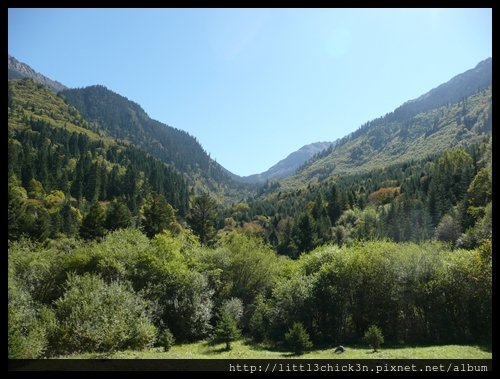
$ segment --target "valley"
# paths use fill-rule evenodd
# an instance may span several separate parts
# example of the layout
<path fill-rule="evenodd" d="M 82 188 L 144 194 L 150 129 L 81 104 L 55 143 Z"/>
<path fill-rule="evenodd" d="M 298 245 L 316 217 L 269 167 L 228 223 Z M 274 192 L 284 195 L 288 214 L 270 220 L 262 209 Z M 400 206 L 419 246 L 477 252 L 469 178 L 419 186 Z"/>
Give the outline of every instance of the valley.
<path fill-rule="evenodd" d="M 191 134 L 150 118 L 140 105 L 101 85 L 70 89 L 9 56 L 8 111 L 8 238 L 9 358 L 98 357 L 129 358 L 276 358 L 291 353 L 308 358 L 331 358 L 329 349 L 341 344 L 355 347 L 345 357 L 359 359 L 383 344 L 376 358 L 491 358 L 492 326 L 492 62 L 491 58 L 385 115 L 368 122 L 340 140 L 307 144 L 263 173 L 241 178 L 218 164 Z"/>

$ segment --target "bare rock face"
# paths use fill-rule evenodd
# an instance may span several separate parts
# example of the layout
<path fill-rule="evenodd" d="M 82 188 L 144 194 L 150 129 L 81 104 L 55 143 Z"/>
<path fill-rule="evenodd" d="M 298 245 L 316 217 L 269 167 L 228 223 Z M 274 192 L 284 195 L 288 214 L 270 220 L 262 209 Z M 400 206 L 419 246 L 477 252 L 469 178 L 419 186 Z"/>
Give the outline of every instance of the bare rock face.
<path fill-rule="evenodd" d="M 50 88 L 50 90 L 56 93 L 62 90 L 67 89 L 67 87 L 60 83 L 56 81 L 50 79 L 34 70 L 26 64 L 19 61 L 15 58 L 9 55 L 8 58 L 8 79 L 21 79 L 27 77 L 32 78 L 33 80 Z"/>

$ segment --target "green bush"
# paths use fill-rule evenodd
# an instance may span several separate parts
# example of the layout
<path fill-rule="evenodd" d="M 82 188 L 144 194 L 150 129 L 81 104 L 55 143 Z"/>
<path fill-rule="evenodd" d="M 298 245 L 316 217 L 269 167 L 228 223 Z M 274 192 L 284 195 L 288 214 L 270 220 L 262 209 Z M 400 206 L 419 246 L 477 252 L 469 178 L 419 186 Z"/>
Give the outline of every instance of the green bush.
<path fill-rule="evenodd" d="M 175 343 L 175 339 L 173 335 L 168 328 L 165 328 L 160 335 L 158 339 L 158 345 L 163 348 L 165 352 L 170 350 L 171 346 Z"/>
<path fill-rule="evenodd" d="M 9 280 L 8 299 L 8 357 L 11 359 L 33 359 L 43 357 L 47 351 L 49 346 L 49 338 L 55 327 L 55 320 L 53 311 L 45 306 L 41 306 L 32 301 L 28 293 L 17 287 L 12 280 Z"/>
<path fill-rule="evenodd" d="M 301 323 L 293 323 L 293 325 L 285 335 L 285 340 L 288 346 L 292 349 L 294 353 L 298 355 L 303 354 L 307 350 L 313 346 L 310 340 L 309 335 L 304 327 Z"/>
<path fill-rule="evenodd" d="M 156 337 L 156 331 L 150 320 L 148 312 L 149 304 L 123 284 L 116 282 L 107 285 L 99 276 L 86 274 L 83 276 L 69 275 L 66 286 L 66 291 L 62 297 L 55 302 L 56 315 L 59 322 L 59 326 L 56 332 L 57 350 L 61 352 L 110 351 L 125 348 L 143 348 L 151 345 Z"/>
<path fill-rule="evenodd" d="M 377 351 L 380 347 L 380 345 L 384 342 L 384 338 L 381 329 L 375 325 L 371 325 L 367 330 L 364 335 L 364 340 L 373 348 L 374 352 L 378 352 Z"/>
<path fill-rule="evenodd" d="M 141 318 L 138 322 L 133 333 L 133 336 L 130 342 L 130 348 L 138 350 L 143 350 L 152 346 L 157 336 L 157 331 L 156 327 L 152 324 L 148 318 Z"/>

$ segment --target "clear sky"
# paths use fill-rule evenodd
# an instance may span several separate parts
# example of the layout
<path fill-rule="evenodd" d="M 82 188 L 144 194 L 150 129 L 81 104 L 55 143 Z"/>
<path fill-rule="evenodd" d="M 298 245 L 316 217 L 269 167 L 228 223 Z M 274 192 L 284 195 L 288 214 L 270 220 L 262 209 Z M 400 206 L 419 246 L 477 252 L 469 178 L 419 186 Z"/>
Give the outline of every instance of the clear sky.
<path fill-rule="evenodd" d="M 211 156 L 233 173 L 244 175 L 262 172 L 305 144 L 341 138 L 371 119 L 384 115 L 408 100 L 415 98 L 492 55 L 492 9 L 8 9 L 8 53 L 41 73 L 72 88 L 100 84 L 140 104 L 152 118 L 185 131 L 196 137 Z"/>

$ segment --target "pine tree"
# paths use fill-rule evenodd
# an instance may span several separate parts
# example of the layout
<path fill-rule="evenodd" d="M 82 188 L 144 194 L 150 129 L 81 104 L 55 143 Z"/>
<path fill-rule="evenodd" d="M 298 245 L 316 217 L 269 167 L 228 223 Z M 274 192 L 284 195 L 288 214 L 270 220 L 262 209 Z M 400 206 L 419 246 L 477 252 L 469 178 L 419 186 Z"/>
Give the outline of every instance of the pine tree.
<path fill-rule="evenodd" d="M 131 213 L 127 206 L 121 201 L 115 199 L 109 206 L 106 217 L 105 225 L 108 230 L 113 230 L 130 227 L 131 222 Z"/>
<path fill-rule="evenodd" d="M 45 208 L 38 208 L 34 211 L 35 217 L 34 215 L 34 220 L 29 231 L 29 235 L 38 241 L 43 242 L 49 237 L 51 230 L 50 216 Z"/>
<path fill-rule="evenodd" d="M 149 238 L 151 238 L 166 229 L 171 229 L 176 222 L 175 210 L 165 199 L 163 195 L 154 193 L 150 201 L 146 206 L 144 212 L 144 219 L 143 223 L 146 234 Z"/>
<path fill-rule="evenodd" d="M 231 350 L 231 343 L 235 340 L 240 337 L 240 332 L 238 328 L 236 319 L 232 316 L 230 312 L 226 310 L 221 312 L 220 318 L 216 326 L 214 334 L 212 340 L 212 344 L 222 343 L 226 343 L 226 350 Z"/>
<path fill-rule="evenodd" d="M 312 347 L 312 343 L 308 334 L 302 323 L 296 321 L 293 325 L 285 335 L 285 340 L 288 346 L 292 349 L 294 353 L 298 355 L 303 354 L 307 350 Z"/>
<path fill-rule="evenodd" d="M 75 216 L 72 208 L 69 202 L 66 202 L 63 206 L 61 210 L 62 224 L 61 231 L 68 236 L 73 236 L 77 233 L 78 229 L 78 221 Z"/>
<path fill-rule="evenodd" d="M 80 234 L 82 238 L 87 239 L 93 239 L 98 238 L 104 236 L 105 232 L 104 223 L 105 225 L 105 213 L 102 207 L 99 202 L 94 202 L 90 209 L 88 214 L 83 218 L 82 224 L 80 228 Z"/>
<path fill-rule="evenodd" d="M 216 231 L 214 226 L 217 215 L 216 210 L 216 203 L 207 193 L 194 198 L 191 207 L 188 219 L 188 221 L 194 233 L 200 238 L 200 242 L 205 245 L 210 244 L 215 235 Z"/>
<path fill-rule="evenodd" d="M 297 229 L 295 234 L 297 246 L 300 252 L 306 252 L 310 251 L 314 248 L 315 232 L 314 222 L 309 214 L 310 213 L 304 213 L 299 219 L 296 229 Z"/>
<path fill-rule="evenodd" d="M 330 191 L 328 198 L 328 204 L 327 208 L 330 219 L 331 224 L 334 225 L 343 212 L 343 208 L 342 197 L 340 192 L 335 184 L 333 184 Z"/>

